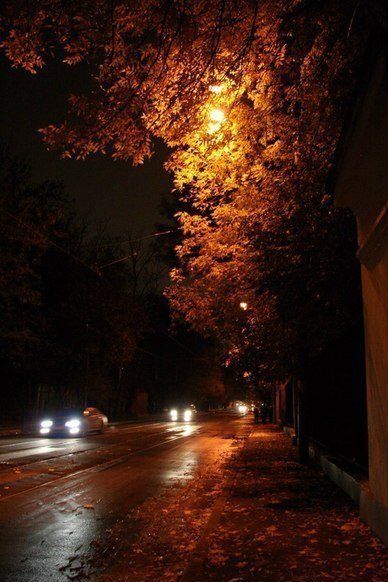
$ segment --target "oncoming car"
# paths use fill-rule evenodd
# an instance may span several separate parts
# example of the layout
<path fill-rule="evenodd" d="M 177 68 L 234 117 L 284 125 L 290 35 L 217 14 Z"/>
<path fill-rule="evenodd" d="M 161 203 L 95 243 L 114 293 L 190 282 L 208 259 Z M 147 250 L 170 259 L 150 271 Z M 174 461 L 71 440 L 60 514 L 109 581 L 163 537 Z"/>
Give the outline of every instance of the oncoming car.
<path fill-rule="evenodd" d="M 238 412 L 242 415 L 246 415 L 248 411 L 248 406 L 246 404 L 242 403 L 243 404 L 239 404 L 238 408 Z"/>
<path fill-rule="evenodd" d="M 187 406 L 180 406 L 171 408 L 169 413 L 171 421 L 180 421 L 187 422 L 191 421 L 197 412 L 195 405 L 189 405 Z"/>
<path fill-rule="evenodd" d="M 108 420 L 106 416 L 97 409 L 93 407 L 89 407 L 84 409 L 66 409 L 49 412 L 40 417 L 37 428 L 40 435 L 45 436 L 65 435 L 70 436 L 81 436 L 93 432 L 97 432 L 102 433 L 107 425 Z"/>

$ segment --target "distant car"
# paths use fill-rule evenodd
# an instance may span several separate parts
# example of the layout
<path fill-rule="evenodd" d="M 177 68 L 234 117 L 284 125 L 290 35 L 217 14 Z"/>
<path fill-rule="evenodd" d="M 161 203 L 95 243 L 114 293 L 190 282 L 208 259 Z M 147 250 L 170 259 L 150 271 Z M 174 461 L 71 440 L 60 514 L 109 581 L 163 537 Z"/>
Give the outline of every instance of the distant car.
<path fill-rule="evenodd" d="M 182 421 L 187 422 L 192 421 L 197 412 L 195 405 L 191 404 L 186 406 L 180 406 L 174 407 L 170 409 L 170 419 L 173 421 Z"/>
<path fill-rule="evenodd" d="M 36 428 L 42 436 L 66 435 L 71 436 L 81 436 L 93 432 L 103 433 L 108 421 L 107 417 L 96 408 L 92 407 L 88 407 L 84 409 L 65 409 L 49 412 L 42 415 L 37 422 Z"/>

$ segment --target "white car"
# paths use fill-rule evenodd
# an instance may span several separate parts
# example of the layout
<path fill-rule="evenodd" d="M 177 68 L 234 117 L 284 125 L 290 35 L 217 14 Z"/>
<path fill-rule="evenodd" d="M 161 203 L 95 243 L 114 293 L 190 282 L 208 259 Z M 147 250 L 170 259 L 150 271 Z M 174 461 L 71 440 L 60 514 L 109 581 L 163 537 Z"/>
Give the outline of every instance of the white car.
<path fill-rule="evenodd" d="M 49 412 L 40 417 L 37 428 L 40 435 L 45 436 L 63 435 L 74 436 L 81 436 L 93 432 L 97 432 L 102 433 L 107 425 L 108 421 L 107 417 L 96 408 L 92 407 L 82 409 L 66 409 Z"/>
<path fill-rule="evenodd" d="M 173 407 L 169 412 L 171 421 L 178 421 L 189 422 L 194 419 L 194 417 L 197 413 L 196 407 L 193 404 L 186 406 Z"/>

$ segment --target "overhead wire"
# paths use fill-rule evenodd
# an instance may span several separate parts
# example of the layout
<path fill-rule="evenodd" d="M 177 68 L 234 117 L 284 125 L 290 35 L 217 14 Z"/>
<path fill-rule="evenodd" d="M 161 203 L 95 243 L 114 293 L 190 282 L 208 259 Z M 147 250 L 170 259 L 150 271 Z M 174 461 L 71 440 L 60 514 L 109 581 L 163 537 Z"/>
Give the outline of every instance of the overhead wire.
<path fill-rule="evenodd" d="M 104 248 L 109 247 L 118 246 L 122 244 L 131 243 L 142 242 L 140 241 L 146 240 L 150 238 L 154 238 L 172 233 L 176 232 L 178 229 L 177 228 L 155 233 L 134 239 L 130 239 L 117 241 L 111 243 L 107 243 L 103 245 L 100 246 Z"/>
<path fill-rule="evenodd" d="M 43 239 L 51 246 L 55 248 L 73 259 L 73 260 L 89 270 L 99 277 L 101 277 L 100 273 L 95 269 L 84 261 L 71 253 L 66 249 L 57 243 L 53 241 L 46 235 L 41 233 L 36 230 L 30 225 L 26 223 L 19 218 L 3 208 L 4 213 L 15 221 L 20 225 L 27 229 L 38 237 Z"/>
<path fill-rule="evenodd" d="M 155 238 L 161 236 L 172 233 L 177 231 L 177 229 L 173 229 L 175 230 L 170 230 L 152 234 L 138 239 L 129 240 L 125 241 L 121 241 L 119 244 L 129 243 L 133 243 L 137 242 L 151 238 Z M 130 259 L 133 257 L 133 251 L 131 254 L 111 261 L 102 265 L 98 266 L 99 270 Z M 110 245 L 105 245 L 108 246 Z"/>

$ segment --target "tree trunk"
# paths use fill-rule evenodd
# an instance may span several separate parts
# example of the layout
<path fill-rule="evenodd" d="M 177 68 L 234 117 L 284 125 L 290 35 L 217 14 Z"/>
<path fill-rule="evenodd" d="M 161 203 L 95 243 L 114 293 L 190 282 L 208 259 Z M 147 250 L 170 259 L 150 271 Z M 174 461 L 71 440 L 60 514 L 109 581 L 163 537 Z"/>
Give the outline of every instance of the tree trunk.
<path fill-rule="evenodd" d="M 292 385 L 293 407 L 293 422 L 295 434 L 296 439 L 298 439 L 298 383 L 295 377 L 293 376 L 291 382 L 292 380 Z"/>
<path fill-rule="evenodd" d="M 277 412 L 276 408 L 277 402 L 277 390 L 276 385 L 274 385 L 272 391 L 272 421 L 273 423 L 277 423 Z"/>
<path fill-rule="evenodd" d="M 299 458 L 300 462 L 305 463 L 309 461 L 309 450 L 308 427 L 307 423 L 308 419 L 307 401 L 306 394 L 306 390 L 301 381 L 299 379 L 297 382 L 298 406 L 298 421 L 297 425 L 298 435 L 298 446 Z"/>
<path fill-rule="evenodd" d="M 115 390 L 116 396 L 115 413 L 117 418 L 122 418 L 125 416 L 127 403 L 126 387 L 125 382 L 123 382 L 124 369 L 124 365 L 120 364 L 121 365 L 117 365 L 117 368 L 115 376 L 116 377 Z"/>

